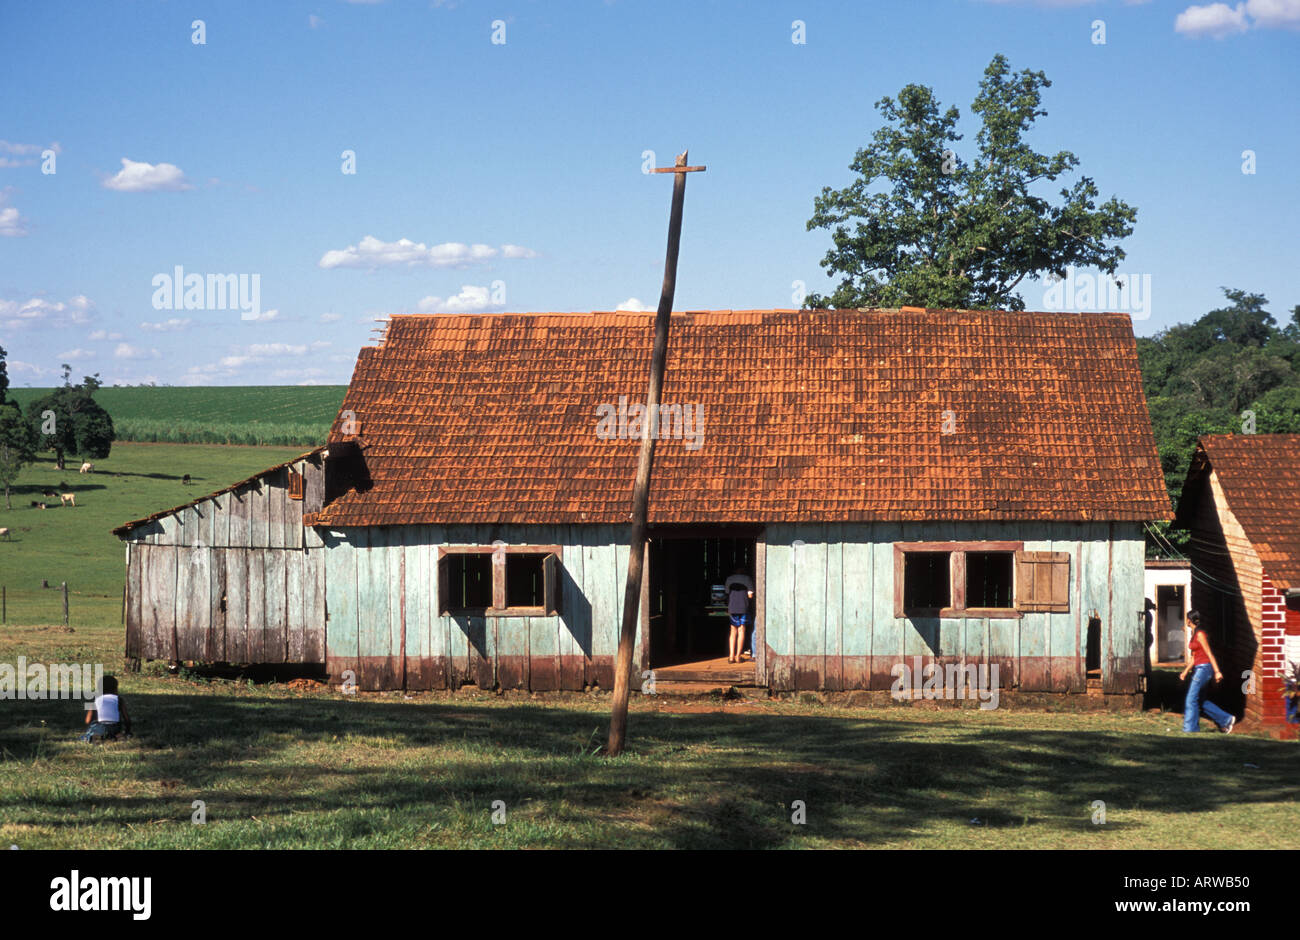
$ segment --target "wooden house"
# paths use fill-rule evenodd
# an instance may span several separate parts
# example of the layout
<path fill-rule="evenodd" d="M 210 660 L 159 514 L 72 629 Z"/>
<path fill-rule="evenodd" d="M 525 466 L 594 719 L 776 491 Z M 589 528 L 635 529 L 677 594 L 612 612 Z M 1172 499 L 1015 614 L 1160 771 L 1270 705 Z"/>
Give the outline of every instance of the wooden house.
<path fill-rule="evenodd" d="M 547 689 L 611 688 L 627 565 L 631 484 L 643 428 L 658 432 L 649 517 L 636 661 L 640 679 L 726 656 L 727 627 L 716 590 L 737 567 L 755 579 L 756 660 L 731 668 L 728 680 L 783 690 L 890 689 L 899 663 L 998 665 L 1002 688 L 1061 692 L 1136 693 L 1142 676 L 1144 523 L 1171 516 L 1143 395 L 1131 322 L 1124 315 L 904 310 L 703 312 L 674 314 L 662 412 L 642 420 L 654 315 L 639 313 L 394 316 L 378 345 L 363 348 L 327 448 L 312 457 L 325 478 L 302 504 L 302 571 L 324 569 L 324 664 L 335 679 L 351 674 L 366 689 L 480 687 Z M 156 545 L 177 547 L 176 571 L 188 568 L 176 538 L 195 507 L 150 522 Z M 209 538 L 207 551 L 264 552 L 232 518 L 224 547 Z M 158 581 L 129 581 L 131 610 L 149 611 Z M 210 572 L 195 622 L 214 625 L 218 588 Z M 286 468 L 274 468 L 262 483 L 274 489 Z M 227 594 L 223 609 L 229 637 L 233 599 Z"/>
<path fill-rule="evenodd" d="M 1190 531 L 1189 557 L 1193 571 L 1192 606 L 1200 611 L 1225 680 L 1215 691 L 1215 701 L 1242 720 L 1243 725 L 1294 738 L 1297 726 L 1286 723 L 1283 697 L 1283 668 L 1300 663 L 1300 434 L 1206 435 L 1199 440 L 1178 507 L 1177 524 Z"/>

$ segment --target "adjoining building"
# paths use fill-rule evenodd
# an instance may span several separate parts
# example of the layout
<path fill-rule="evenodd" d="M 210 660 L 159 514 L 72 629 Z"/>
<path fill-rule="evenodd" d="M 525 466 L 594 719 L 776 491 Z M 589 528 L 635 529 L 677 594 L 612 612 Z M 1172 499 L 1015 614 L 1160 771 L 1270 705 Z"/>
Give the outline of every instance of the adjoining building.
<path fill-rule="evenodd" d="M 1225 680 L 1215 691 L 1215 701 L 1243 721 L 1242 728 L 1260 728 L 1291 738 L 1298 726 L 1286 722 L 1283 694 L 1284 671 L 1300 664 L 1300 433 L 1202 436 L 1191 462 L 1177 512 L 1176 525 L 1191 531 L 1189 557 L 1193 571 L 1192 604 L 1200 612 Z"/>

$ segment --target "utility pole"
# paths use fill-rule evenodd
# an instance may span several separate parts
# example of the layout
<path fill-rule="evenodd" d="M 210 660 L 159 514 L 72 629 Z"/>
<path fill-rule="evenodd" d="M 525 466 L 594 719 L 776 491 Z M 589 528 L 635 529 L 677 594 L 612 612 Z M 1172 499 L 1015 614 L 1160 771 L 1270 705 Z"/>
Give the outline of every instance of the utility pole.
<path fill-rule="evenodd" d="M 637 623 L 639 619 L 651 474 L 657 430 L 658 411 L 665 372 L 671 313 L 674 295 L 686 180 L 686 173 L 706 170 L 704 166 L 687 166 L 687 151 L 677 157 L 674 167 L 656 168 L 650 172 L 674 174 L 674 180 L 663 282 L 656 318 L 642 443 L 634 486 L 628 571 L 615 671 L 614 699 L 606 753 L 610 756 L 618 756 L 624 747 Z"/>

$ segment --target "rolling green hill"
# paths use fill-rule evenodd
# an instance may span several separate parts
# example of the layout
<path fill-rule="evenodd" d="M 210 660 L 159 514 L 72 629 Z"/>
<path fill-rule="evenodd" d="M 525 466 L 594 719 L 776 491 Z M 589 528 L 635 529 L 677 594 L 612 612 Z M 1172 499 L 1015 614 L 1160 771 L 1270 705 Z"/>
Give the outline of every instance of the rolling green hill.
<path fill-rule="evenodd" d="M 274 446 L 310 446 L 323 443 L 343 399 L 346 386 L 229 386 L 221 387 L 104 387 L 94 396 L 113 418 L 118 441 L 234 444 Z M 47 388 L 10 388 L 10 394 L 22 407 L 52 391 Z"/>

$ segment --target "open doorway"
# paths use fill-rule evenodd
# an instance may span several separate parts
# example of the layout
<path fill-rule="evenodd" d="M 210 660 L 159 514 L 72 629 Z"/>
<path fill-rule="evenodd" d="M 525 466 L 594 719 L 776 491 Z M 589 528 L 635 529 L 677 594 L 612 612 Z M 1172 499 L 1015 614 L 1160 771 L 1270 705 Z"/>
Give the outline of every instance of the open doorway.
<path fill-rule="evenodd" d="M 755 575 L 756 537 L 741 535 L 682 535 L 652 534 L 649 543 L 649 666 L 654 669 L 697 663 L 726 663 L 729 625 L 726 595 L 723 589 L 727 579 L 739 568 L 759 587 Z M 757 590 L 750 608 L 752 622 L 762 599 Z M 751 649 L 751 636 L 747 636 L 743 649 Z M 753 656 L 745 658 L 745 664 L 752 668 Z"/>
<path fill-rule="evenodd" d="M 1156 591 L 1156 609 L 1154 613 L 1156 620 L 1157 645 L 1156 653 L 1159 662 L 1171 662 L 1182 660 L 1184 656 L 1185 634 L 1184 614 L 1185 604 L 1184 586 L 1180 585 L 1158 585 Z"/>

